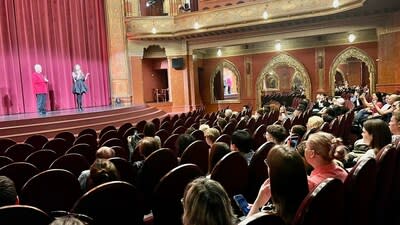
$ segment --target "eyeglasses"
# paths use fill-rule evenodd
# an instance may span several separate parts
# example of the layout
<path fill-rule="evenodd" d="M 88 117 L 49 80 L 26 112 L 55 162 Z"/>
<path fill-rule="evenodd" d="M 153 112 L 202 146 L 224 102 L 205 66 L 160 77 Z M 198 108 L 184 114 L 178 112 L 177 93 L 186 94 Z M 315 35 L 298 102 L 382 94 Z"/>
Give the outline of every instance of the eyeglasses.
<path fill-rule="evenodd" d="M 80 220 L 87 225 L 91 224 L 93 222 L 93 218 L 90 217 L 84 214 L 73 213 L 71 212 L 60 210 L 56 211 L 52 211 L 48 214 L 54 218 L 62 217 L 66 216 L 70 216 L 76 218 Z"/>

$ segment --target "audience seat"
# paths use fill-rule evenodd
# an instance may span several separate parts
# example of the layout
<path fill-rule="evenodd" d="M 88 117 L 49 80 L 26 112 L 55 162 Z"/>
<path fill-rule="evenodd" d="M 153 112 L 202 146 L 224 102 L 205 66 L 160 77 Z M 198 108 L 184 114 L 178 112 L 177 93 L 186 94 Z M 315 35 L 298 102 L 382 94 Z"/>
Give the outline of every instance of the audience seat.
<path fill-rule="evenodd" d="M 9 147 L 17 143 L 13 140 L 8 138 L 0 138 L 0 155 L 4 155 L 4 151 Z"/>
<path fill-rule="evenodd" d="M 0 207 L 0 220 L 2 224 L 13 225 L 48 225 L 54 220 L 47 213 L 40 209 L 32 206 L 24 205 L 9 205 Z"/>
<path fill-rule="evenodd" d="M 113 130 L 117 131 L 117 128 L 113 125 L 109 125 L 104 127 L 100 130 L 98 138 L 100 140 L 105 133 L 111 130 Z"/>
<path fill-rule="evenodd" d="M 152 210 L 154 218 L 154 223 L 158 225 L 182 225 L 182 219 L 183 209 L 181 201 L 186 185 L 196 178 L 205 175 L 198 166 L 194 164 L 183 164 L 173 169 L 161 178 L 160 182 L 158 184 L 155 188 L 154 193 Z"/>
<path fill-rule="evenodd" d="M 49 167 L 49 169 L 64 169 L 71 172 L 72 173 L 78 178 L 82 171 L 85 170 L 89 169 L 90 165 L 86 159 L 85 157 L 80 154 L 76 153 L 69 153 L 71 154 L 67 154 L 60 156 L 55 160 L 52 163 Z"/>
<path fill-rule="evenodd" d="M 75 140 L 75 135 L 72 133 L 67 131 L 63 131 L 63 132 L 56 134 L 57 135 L 53 138 L 61 138 L 65 140 L 68 148 L 70 148 L 73 144 Z"/>
<path fill-rule="evenodd" d="M 92 134 L 83 134 L 79 136 L 78 136 L 73 144 L 73 146 L 79 144 L 88 144 L 93 149 L 97 150 L 97 141 L 96 136 L 95 136 Z"/>
<path fill-rule="evenodd" d="M 222 134 L 232 135 L 232 134 L 235 130 L 236 124 L 232 122 L 228 122 L 222 130 L 221 133 Z"/>
<path fill-rule="evenodd" d="M 47 143 L 46 142 L 42 148 L 43 149 L 50 149 L 54 151 L 60 156 L 64 154 L 68 149 L 69 148 L 66 141 L 64 139 L 60 138 L 55 138 L 51 140 L 50 139 Z"/>
<path fill-rule="evenodd" d="M 56 152 L 52 150 L 48 149 L 41 149 L 43 150 L 39 150 L 32 153 L 25 159 L 25 161 L 34 165 L 41 171 L 47 170 L 53 161 L 58 157 Z"/>
<path fill-rule="evenodd" d="M 176 146 L 176 142 L 179 136 L 178 134 L 171 134 L 165 141 L 162 146 L 164 148 L 168 148 L 172 150 L 174 153 L 176 157 L 178 154 L 178 150 Z"/>
<path fill-rule="evenodd" d="M 185 133 L 186 129 L 183 125 L 181 125 L 179 126 L 174 128 L 174 131 L 173 129 L 172 134 L 181 134 Z"/>
<path fill-rule="evenodd" d="M 246 218 L 237 225 L 285 225 L 285 224 L 281 217 L 276 214 L 273 214 L 265 212 L 261 212 L 254 214 Z"/>
<path fill-rule="evenodd" d="M 0 169 L 0 175 L 6 176 L 10 178 L 10 179 L 14 181 L 16 189 L 19 195 L 19 193 L 23 186 L 30 178 L 39 173 L 39 169 L 37 167 L 30 163 L 24 162 L 14 162 L 12 163 L 7 165 L 1 168 Z"/>
<path fill-rule="evenodd" d="M 247 120 L 246 128 L 249 129 L 250 132 L 248 133 L 252 134 L 256 128 L 256 122 L 255 118 L 251 117 L 252 118 L 249 118 L 248 122 Z"/>
<path fill-rule="evenodd" d="M 81 135 L 89 134 L 95 137 L 96 141 L 97 139 L 97 134 L 96 130 L 95 130 L 92 128 L 86 128 L 82 130 L 78 133 L 78 137 L 83 136 Z"/>
<path fill-rule="evenodd" d="M 183 152 L 181 156 L 180 163 L 181 164 L 192 163 L 198 166 L 202 170 L 204 174 L 206 174 L 208 170 L 209 150 L 209 145 L 204 141 L 196 140 L 187 147 Z"/>
<path fill-rule="evenodd" d="M 99 146 L 101 147 L 106 146 L 108 147 L 119 146 L 123 148 L 125 148 L 125 144 L 123 142 L 120 138 L 113 138 L 109 139 L 102 143 L 100 141 Z M 106 133 L 103 137 L 107 135 Z"/>
<path fill-rule="evenodd" d="M 119 173 L 120 177 L 121 180 L 129 183 L 133 185 L 135 185 L 137 173 L 138 172 L 136 168 L 137 167 L 134 167 L 132 163 L 128 162 L 126 159 L 119 157 L 113 157 L 108 160 L 110 161 L 114 164 L 117 169 Z"/>
<path fill-rule="evenodd" d="M 118 129 L 117 134 L 118 132 L 118 137 L 122 138 L 125 133 L 129 128 L 133 127 L 133 125 L 129 122 L 122 124 Z"/>
<path fill-rule="evenodd" d="M 11 158 L 15 162 L 21 162 L 25 160 L 25 158 L 36 150 L 32 145 L 24 143 L 19 143 L 11 146 L 5 150 L 4 155 Z"/>
<path fill-rule="evenodd" d="M 340 180 L 332 178 L 328 178 L 321 182 L 315 189 L 310 191 L 300 205 L 292 222 L 292 225 L 322 225 L 320 224 L 329 225 L 342 225 L 344 216 L 344 197 L 343 184 Z"/>
<path fill-rule="evenodd" d="M 196 140 L 203 140 L 203 141 L 205 140 L 203 131 L 198 129 L 194 130 L 191 134 Z"/>
<path fill-rule="evenodd" d="M 1 155 L 0 156 L 0 168 L 14 162 L 14 160 L 9 157 Z"/>
<path fill-rule="evenodd" d="M 226 143 L 229 147 L 231 143 L 231 136 L 227 134 L 221 134 L 220 136 L 216 138 L 215 142 L 221 142 Z"/>
<path fill-rule="evenodd" d="M 77 153 L 80 154 L 85 157 L 85 158 L 88 162 L 90 165 L 94 162 L 96 153 L 96 149 L 92 148 L 89 144 L 83 143 L 79 144 L 77 144 L 73 145 L 70 149 L 67 150 L 65 154 Z"/>
<path fill-rule="evenodd" d="M 34 134 L 34 135 L 27 137 L 24 142 L 25 143 L 32 145 L 36 150 L 38 150 L 42 149 L 43 145 L 48 142 L 48 138 L 46 136 L 38 134 Z"/>
<path fill-rule="evenodd" d="M 118 135 L 118 131 L 116 130 L 110 130 L 106 132 L 101 136 L 101 137 L 98 142 L 98 146 L 101 147 L 99 146 L 104 146 L 104 143 L 108 141 L 108 140 L 115 139 L 113 140 L 117 139 L 120 140 L 119 136 Z M 122 142 L 121 140 L 121 144 L 122 146 Z"/>
<path fill-rule="evenodd" d="M 129 160 L 129 150 L 123 147 L 119 146 L 111 146 L 111 147 L 115 152 L 115 157 L 119 157 L 123 158 L 127 160 Z"/>
<path fill-rule="evenodd" d="M 74 213 L 78 213 L 87 215 L 94 219 L 93 224 L 98 225 L 123 224 L 136 225 L 142 225 L 144 212 L 142 211 L 143 201 L 142 197 L 135 186 L 123 181 L 113 181 L 105 183 L 93 188 L 87 192 L 76 201 L 71 211 Z"/>
<path fill-rule="evenodd" d="M 168 131 L 164 129 L 161 129 L 159 130 L 154 134 L 159 137 L 161 141 L 161 146 L 164 143 L 169 136 L 171 134 Z"/>
<path fill-rule="evenodd" d="M 252 137 L 253 141 L 253 145 L 254 149 L 258 149 L 260 146 L 266 142 L 265 134 L 266 132 L 266 125 L 263 124 L 256 128 L 256 129 L 253 133 Z"/>
<path fill-rule="evenodd" d="M 147 122 L 146 120 L 142 120 L 138 122 L 135 126 L 138 132 L 139 133 L 143 133 L 144 128 Z"/>
<path fill-rule="evenodd" d="M 37 207 L 48 213 L 52 211 L 60 210 L 64 210 L 68 211 L 73 205 L 76 200 L 81 196 L 81 189 L 77 177 L 69 171 L 62 169 L 49 169 L 34 176 L 26 182 L 21 191 L 20 199 L 20 203 Z"/>

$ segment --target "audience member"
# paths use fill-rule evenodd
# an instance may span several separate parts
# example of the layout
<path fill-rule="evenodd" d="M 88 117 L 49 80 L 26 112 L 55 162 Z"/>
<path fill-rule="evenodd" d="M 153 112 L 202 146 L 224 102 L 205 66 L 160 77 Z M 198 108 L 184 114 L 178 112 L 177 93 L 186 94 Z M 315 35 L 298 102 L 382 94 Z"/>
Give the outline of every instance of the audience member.
<path fill-rule="evenodd" d="M 160 137 L 159 137 L 155 135 L 156 131 L 156 128 L 154 123 L 149 121 L 147 121 L 144 127 L 143 131 L 144 137 L 154 137 L 159 144 L 160 147 L 161 145 L 161 141 Z"/>
<path fill-rule="evenodd" d="M 186 186 L 182 202 L 184 211 L 182 217 L 183 225 L 232 225 L 236 224 L 236 219 L 234 215 L 229 196 L 228 195 L 220 183 L 211 179 L 203 177 L 201 177 L 194 180 Z"/>
<path fill-rule="evenodd" d="M 87 225 L 91 223 L 87 222 L 87 223 L 78 218 L 73 214 L 69 214 L 64 216 L 58 217 L 57 217 L 49 224 L 52 225 Z"/>
<path fill-rule="evenodd" d="M 115 152 L 112 148 L 104 146 L 105 147 L 100 147 L 96 152 L 96 159 L 108 159 L 114 157 L 115 157 Z M 82 190 L 87 190 L 87 181 L 90 174 L 90 170 L 83 170 L 78 178 L 78 180 L 79 182 Z"/>
<path fill-rule="evenodd" d="M 391 119 L 389 123 L 389 127 L 392 134 L 392 142 L 395 146 L 396 145 L 400 142 L 400 111 L 394 111 L 392 115 Z"/>
<path fill-rule="evenodd" d="M 180 134 L 177 139 L 176 142 L 176 146 L 175 146 L 178 151 L 178 157 L 182 157 L 181 156 L 184 151 L 192 142 L 196 141 L 196 140 L 192 135 L 188 134 Z"/>
<path fill-rule="evenodd" d="M 209 128 L 204 131 L 204 135 L 206 143 L 211 147 L 212 145 L 215 141 L 220 135 L 220 133 L 218 129 L 214 128 Z"/>
<path fill-rule="evenodd" d="M 206 130 L 210 128 L 208 124 L 204 123 L 202 124 L 200 124 L 199 129 L 199 130 L 203 131 L 204 134 Z"/>
<path fill-rule="evenodd" d="M 254 152 L 252 149 L 252 138 L 250 134 L 245 130 L 237 130 L 232 134 L 231 139 L 231 150 L 240 152 L 247 162 L 249 164 L 254 154 Z"/>
<path fill-rule="evenodd" d="M 91 166 L 90 169 L 90 173 L 88 178 L 87 179 L 86 189 L 83 189 L 83 191 L 87 191 L 101 184 L 112 181 L 119 180 L 120 178 L 119 173 L 117 169 L 113 163 L 107 159 L 97 158 Z"/>
<path fill-rule="evenodd" d="M 278 145 L 281 144 L 283 144 L 288 135 L 287 132 L 287 131 L 282 125 L 274 124 L 273 125 L 269 125 L 267 126 L 265 135 L 267 142 L 272 142 Z"/>
<path fill-rule="evenodd" d="M 138 146 L 139 153 L 143 158 L 143 160 L 135 161 L 133 164 L 134 167 L 139 170 L 142 167 L 145 160 L 150 154 L 157 150 L 161 147 L 158 141 L 153 137 L 145 137 L 139 141 Z"/>
<path fill-rule="evenodd" d="M 310 187 L 314 187 L 327 178 L 335 178 L 340 179 L 343 183 L 347 176 L 347 172 L 341 167 L 337 165 L 334 161 L 334 153 L 337 146 L 337 140 L 332 134 L 321 131 L 310 135 L 306 143 L 305 153 L 305 157 L 308 163 L 314 168 L 309 177 Z"/>
<path fill-rule="evenodd" d="M 19 200 L 14 182 L 9 178 L 5 176 L 0 176 L 0 207 L 2 206 L 19 204 Z"/>
<path fill-rule="evenodd" d="M 263 207 L 271 196 L 273 207 L 273 212 L 277 213 L 282 218 L 286 224 L 290 224 L 295 215 L 297 210 L 305 196 L 308 194 L 308 187 L 307 176 L 302 158 L 298 152 L 290 150 L 286 145 L 275 145 L 270 151 L 265 161 L 268 167 L 269 178 L 262 186 L 256 200 L 253 205 L 248 215 L 249 216 L 259 211 L 259 208 Z"/>
<path fill-rule="evenodd" d="M 380 119 L 371 119 L 366 121 L 365 121 L 363 126 L 362 135 L 363 142 L 367 144 L 368 145 L 370 149 L 365 153 L 366 156 L 370 156 L 375 158 L 378 153 L 383 147 L 392 142 L 392 137 L 389 126 L 382 120 Z"/>
<path fill-rule="evenodd" d="M 303 137 L 303 140 L 307 140 L 310 134 L 312 134 L 317 132 L 321 129 L 320 128 L 324 122 L 322 118 L 319 116 L 311 116 L 308 120 L 307 125 L 306 123 L 307 130 Z"/>

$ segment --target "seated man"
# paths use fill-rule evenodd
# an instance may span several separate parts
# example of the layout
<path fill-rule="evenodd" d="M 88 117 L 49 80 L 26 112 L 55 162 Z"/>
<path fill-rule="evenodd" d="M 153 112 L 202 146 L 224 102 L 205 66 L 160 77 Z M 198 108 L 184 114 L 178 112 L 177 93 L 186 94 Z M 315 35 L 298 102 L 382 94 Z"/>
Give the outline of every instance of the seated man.
<path fill-rule="evenodd" d="M 19 204 L 19 200 L 14 182 L 9 178 L 5 176 L 0 176 L 0 207 L 3 206 L 10 205 Z"/>
<path fill-rule="evenodd" d="M 249 164 L 254 154 L 254 152 L 251 148 L 252 142 L 252 138 L 248 132 L 244 130 L 237 130 L 232 134 L 231 139 L 231 150 L 240 152 L 246 160 L 248 164 Z"/>

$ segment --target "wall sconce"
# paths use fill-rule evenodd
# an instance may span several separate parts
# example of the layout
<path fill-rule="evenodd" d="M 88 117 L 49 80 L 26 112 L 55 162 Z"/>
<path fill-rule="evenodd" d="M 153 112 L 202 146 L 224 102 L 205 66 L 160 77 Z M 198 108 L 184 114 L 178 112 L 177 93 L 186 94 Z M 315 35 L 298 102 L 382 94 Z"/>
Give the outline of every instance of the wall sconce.
<path fill-rule="evenodd" d="M 277 41 L 277 43 L 275 43 L 275 50 L 277 51 L 281 51 L 282 50 L 282 46 L 280 41 Z"/>
<path fill-rule="evenodd" d="M 221 49 L 218 49 L 217 52 L 217 56 L 220 57 L 222 56 L 222 52 Z"/>
<path fill-rule="evenodd" d="M 200 24 L 196 21 L 193 26 L 195 28 L 193 29 L 197 29 L 196 30 L 200 28 Z"/>
<path fill-rule="evenodd" d="M 356 35 L 355 35 L 352 33 L 348 35 L 348 40 L 351 44 L 352 43 L 355 41 L 356 37 Z"/>
<path fill-rule="evenodd" d="M 333 0 L 333 3 L 332 4 L 333 8 L 338 8 L 340 4 L 339 1 L 340 0 Z"/>

